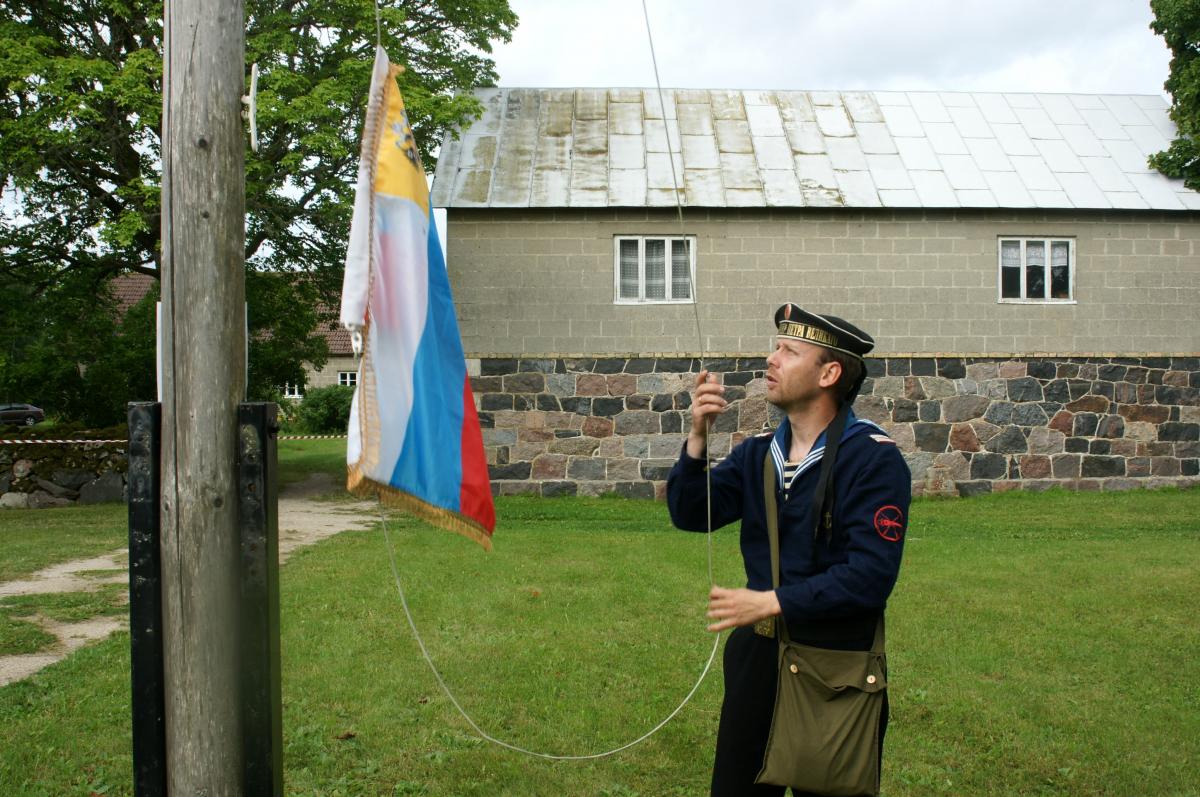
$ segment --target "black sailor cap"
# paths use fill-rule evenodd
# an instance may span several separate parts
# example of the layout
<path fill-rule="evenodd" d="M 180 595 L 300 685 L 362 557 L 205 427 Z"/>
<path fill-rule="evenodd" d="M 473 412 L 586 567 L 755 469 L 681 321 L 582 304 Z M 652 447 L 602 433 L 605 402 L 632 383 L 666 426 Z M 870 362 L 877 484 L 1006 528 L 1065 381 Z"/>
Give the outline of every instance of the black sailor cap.
<path fill-rule="evenodd" d="M 781 306 L 776 312 L 774 318 L 778 337 L 799 340 L 839 351 L 861 359 L 874 348 L 874 340 L 870 335 L 852 324 L 836 316 L 816 314 L 804 310 L 797 305 L 789 302 Z"/>

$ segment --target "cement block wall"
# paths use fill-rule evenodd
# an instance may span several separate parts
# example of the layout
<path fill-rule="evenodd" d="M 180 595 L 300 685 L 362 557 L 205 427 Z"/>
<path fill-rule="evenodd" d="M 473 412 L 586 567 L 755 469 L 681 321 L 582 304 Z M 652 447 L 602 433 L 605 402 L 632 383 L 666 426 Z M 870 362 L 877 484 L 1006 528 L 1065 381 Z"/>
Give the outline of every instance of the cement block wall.
<path fill-rule="evenodd" d="M 697 236 L 697 305 L 615 305 L 613 299 L 614 235 L 679 235 L 682 229 L 673 210 L 566 209 L 546 210 L 455 209 L 448 211 L 447 257 L 466 351 L 477 356 L 712 354 L 755 357 L 766 351 L 772 331 L 768 320 L 775 307 L 787 300 L 856 321 L 878 340 L 877 353 L 1008 357 L 1035 354 L 1196 354 L 1200 343 L 1200 214 L 1127 211 L 754 209 L 685 209 L 682 233 Z M 1004 304 L 997 302 L 999 236 L 1064 236 L 1076 240 L 1075 302 L 1069 304 Z M 698 308 L 703 345 L 697 336 L 695 315 Z"/>
<path fill-rule="evenodd" d="M 357 372 L 359 366 L 357 357 L 352 356 L 330 356 L 324 365 L 319 370 L 314 368 L 308 363 L 304 364 L 306 372 L 306 388 L 310 389 L 339 384 L 338 377 L 339 371 L 352 371 Z"/>

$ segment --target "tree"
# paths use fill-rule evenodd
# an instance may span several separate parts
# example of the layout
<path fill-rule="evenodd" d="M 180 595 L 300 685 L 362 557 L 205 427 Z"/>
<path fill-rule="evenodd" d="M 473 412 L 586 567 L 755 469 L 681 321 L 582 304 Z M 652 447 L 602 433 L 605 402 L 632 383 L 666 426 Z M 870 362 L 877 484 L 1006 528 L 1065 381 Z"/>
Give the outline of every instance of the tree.
<path fill-rule="evenodd" d="M 1155 18 L 1151 25 L 1152 31 L 1163 36 L 1172 54 L 1169 76 L 1164 86 L 1172 98 L 1170 114 L 1178 129 L 1178 135 L 1167 150 L 1153 155 L 1149 160 L 1150 165 L 1168 177 L 1182 178 L 1186 186 L 1194 190 L 1200 190 L 1200 0 L 1151 0 L 1151 9 Z"/>
<path fill-rule="evenodd" d="M 21 302 L 5 294 L 6 340 L 0 342 L 0 363 L 8 370 L 37 350 L 49 361 L 58 347 L 57 374 L 97 362 L 86 337 L 114 334 L 103 325 L 116 323 L 104 286 L 112 277 L 131 271 L 157 276 L 160 263 L 160 131 L 162 108 L 162 3 L 151 0 L 6 0 L 0 24 L 0 182 L 5 190 L 0 206 L 0 282 L 21 285 Z M 375 10 L 371 0 L 247 0 L 247 63 L 259 63 L 258 123 L 260 152 L 247 151 L 247 291 L 251 340 L 251 393 L 260 395 L 285 382 L 299 382 L 301 360 L 322 364 L 328 353 L 315 327 L 334 313 L 350 216 L 362 119 L 375 48 Z M 505 0 L 394 0 L 380 10 L 383 47 L 407 69 L 399 79 L 416 138 L 428 147 L 482 110 L 473 96 L 460 90 L 495 83 L 491 44 L 509 38 L 518 20 Z M 60 412 L 76 406 L 64 381 L 57 392 Z M 12 373 L 0 375 L 0 385 L 21 389 Z"/>
<path fill-rule="evenodd" d="M 8 304 L 0 320 L 0 401 L 32 402 L 58 414 L 96 426 L 106 426 L 123 422 L 126 402 L 132 397 L 151 400 L 156 392 L 155 335 L 155 302 L 159 296 L 156 288 L 120 317 L 104 309 L 115 301 L 106 295 L 101 303 L 89 284 L 75 279 L 58 280 L 35 299 L 33 286 L 0 278 L 0 292 Z"/>
<path fill-rule="evenodd" d="M 296 418 L 304 431 L 311 434 L 324 434 L 344 432 L 349 423 L 354 388 L 348 386 L 332 385 L 326 387 L 314 388 L 308 391 L 296 411 Z"/>

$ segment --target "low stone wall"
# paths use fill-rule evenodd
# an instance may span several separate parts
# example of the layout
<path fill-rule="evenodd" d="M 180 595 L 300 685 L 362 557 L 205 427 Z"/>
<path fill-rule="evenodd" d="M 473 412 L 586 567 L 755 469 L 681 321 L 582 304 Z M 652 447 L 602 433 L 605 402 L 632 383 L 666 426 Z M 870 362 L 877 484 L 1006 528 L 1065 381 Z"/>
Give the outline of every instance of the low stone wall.
<path fill-rule="evenodd" d="M 69 505 L 73 503 L 96 503 L 125 500 L 126 444 L 73 441 L 69 443 L 17 443 L 0 446 L 0 508 L 42 508 Z"/>
<path fill-rule="evenodd" d="M 1200 357 L 1041 357 L 1013 359 L 979 358 L 894 357 L 868 359 L 868 378 L 854 407 L 859 415 L 881 424 L 900 446 L 912 470 L 914 493 L 967 495 L 1015 489 L 1113 490 L 1200 483 Z M 577 358 L 482 359 L 472 362 L 472 381 L 495 493 L 502 494 L 664 496 L 666 475 L 679 452 L 690 418 L 690 389 L 700 362 L 690 358 Z M 709 450 L 719 457 L 747 436 L 775 427 L 780 417 L 765 401 L 765 358 L 714 358 L 703 363 L 724 382 L 732 406 L 715 422 Z"/>
<path fill-rule="evenodd" d="M 498 494 L 531 493 L 546 495 L 616 493 L 627 497 L 663 498 L 667 473 L 677 457 L 690 416 L 690 390 L 699 362 L 688 358 L 570 358 L 564 359 L 486 359 L 479 361 L 479 375 L 472 378 L 494 490 Z M 712 449 L 722 454 L 745 436 L 744 429 L 760 429 L 767 420 L 768 406 L 762 400 L 739 402 L 738 410 L 717 421 Z M 761 394 L 763 359 L 707 361 L 708 368 L 722 371 L 732 399 L 739 400 L 752 396 L 752 380 Z"/>
<path fill-rule="evenodd" d="M 855 407 L 859 414 L 883 425 L 906 453 L 917 492 L 970 494 L 1015 489 L 1043 489 L 1053 486 L 1085 490 L 1195 484 L 1200 473 L 1200 358 L 1163 357 L 1159 358 L 1039 358 L 996 360 L 909 358 L 870 361 L 868 383 Z"/>

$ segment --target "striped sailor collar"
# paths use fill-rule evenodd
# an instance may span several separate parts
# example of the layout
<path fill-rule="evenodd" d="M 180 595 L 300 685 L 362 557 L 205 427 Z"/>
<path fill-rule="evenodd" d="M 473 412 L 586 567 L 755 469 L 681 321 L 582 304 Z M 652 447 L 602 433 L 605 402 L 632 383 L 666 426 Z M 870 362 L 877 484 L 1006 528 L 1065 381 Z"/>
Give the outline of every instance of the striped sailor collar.
<path fill-rule="evenodd" d="M 786 416 L 775 432 L 770 445 L 770 452 L 775 468 L 778 490 L 789 490 L 799 477 L 822 460 L 826 442 L 826 432 L 822 432 L 807 455 L 792 474 L 790 479 L 785 482 L 784 467 L 787 452 L 790 448 L 791 438 L 791 428 Z M 842 437 L 843 442 L 855 435 L 873 430 L 886 434 L 882 427 L 869 420 L 859 418 L 850 410 Z"/>

